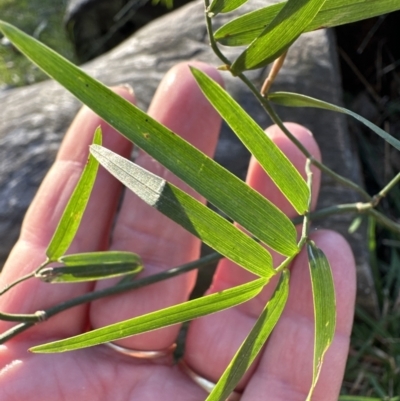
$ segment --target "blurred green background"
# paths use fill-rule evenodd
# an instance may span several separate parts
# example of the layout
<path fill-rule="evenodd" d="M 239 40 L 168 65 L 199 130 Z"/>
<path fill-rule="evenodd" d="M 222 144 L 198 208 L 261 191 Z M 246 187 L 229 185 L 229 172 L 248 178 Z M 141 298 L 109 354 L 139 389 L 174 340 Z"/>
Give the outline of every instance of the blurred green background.
<path fill-rule="evenodd" d="M 66 0 L 0 0 L 0 19 L 11 23 L 49 46 L 70 60 L 76 62 L 72 44 L 69 40 L 64 29 L 60 29 L 63 25 L 63 18 L 66 6 Z M 44 74 L 28 60 L 23 56 L 2 36 L 0 39 L 0 90 L 5 88 L 21 86 L 37 82 L 47 78 Z"/>

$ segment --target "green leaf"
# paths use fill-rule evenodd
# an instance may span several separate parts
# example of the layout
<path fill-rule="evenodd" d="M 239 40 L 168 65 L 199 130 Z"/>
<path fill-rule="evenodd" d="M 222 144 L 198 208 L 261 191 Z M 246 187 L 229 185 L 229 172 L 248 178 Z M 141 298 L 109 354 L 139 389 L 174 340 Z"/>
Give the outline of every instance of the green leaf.
<path fill-rule="evenodd" d="M 356 216 L 358 217 L 354 218 L 348 229 L 348 231 L 350 234 L 354 234 L 359 228 L 364 219 L 363 218 L 362 216 Z"/>
<path fill-rule="evenodd" d="M 136 254 L 130 252 L 122 251 L 99 251 L 97 252 L 83 253 L 75 254 L 71 254 L 60 257 L 58 261 L 66 266 L 77 266 L 97 264 L 116 264 L 114 263 L 140 264 L 142 263 L 140 257 Z"/>
<path fill-rule="evenodd" d="M 97 280 L 110 278 L 128 274 L 130 275 L 139 273 L 143 269 L 143 265 L 141 259 L 138 255 L 129 252 L 115 251 L 107 251 L 105 252 L 98 252 L 75 254 L 67 255 L 60 258 L 59 262 L 65 265 L 62 267 L 46 267 L 35 273 L 35 276 L 43 281 L 51 283 L 65 283 Z"/>
<path fill-rule="evenodd" d="M 326 352 L 330 346 L 334 338 L 336 323 L 336 309 L 335 292 L 333 278 L 331 268 L 325 254 L 311 241 L 307 243 L 307 248 L 311 278 L 314 307 L 315 328 L 314 349 L 313 376 L 312 385 L 306 401 L 310 401 L 321 371 L 323 360 Z"/>
<path fill-rule="evenodd" d="M 63 340 L 61 340 L 31 348 L 30 351 L 40 353 L 49 353 L 62 352 L 84 348 L 128 337 L 133 335 L 158 329 L 164 327 L 187 321 L 232 307 L 247 301 L 255 297 L 267 282 L 264 277 L 233 288 L 209 295 L 151 313 L 114 324 Z"/>
<path fill-rule="evenodd" d="M 73 193 L 70 198 L 50 243 L 46 251 L 46 255 L 51 261 L 55 261 L 65 253 L 69 247 L 78 229 L 92 190 L 95 181 L 98 168 L 98 163 L 90 154 L 88 161 L 85 167 Z M 101 129 L 99 126 L 95 132 L 93 143 L 100 145 L 102 140 L 102 134 Z"/>
<path fill-rule="evenodd" d="M 225 219 L 201 203 L 178 188 L 132 162 L 105 148 L 93 145 L 90 150 L 103 167 L 148 204 L 167 216 L 223 255 L 244 267 L 258 276 L 271 277 L 276 274 L 273 268 L 271 255 L 259 244 Z"/>
<path fill-rule="evenodd" d="M 293 206 L 299 214 L 304 214 L 307 210 L 308 205 L 309 191 L 306 183 L 298 171 L 289 160 L 262 129 L 222 87 L 199 70 L 192 68 L 192 72 L 201 89 L 210 102 L 213 106 L 241 140 Z M 290 230 L 294 229 L 290 226 Z"/>
<path fill-rule="evenodd" d="M 254 69 L 262 67 L 270 63 L 284 53 L 306 28 L 315 17 L 326 0 L 289 0 L 279 12 L 273 20 L 263 31 L 235 61 L 230 68 L 231 72 L 236 75 L 246 70 Z"/>
<path fill-rule="evenodd" d="M 254 361 L 264 345 L 279 319 L 285 307 L 289 292 L 289 271 L 285 269 L 276 288 L 272 297 L 264 309 L 251 331 L 235 355 L 225 371 L 208 397 L 205 401 L 225 401 L 235 388 L 246 372 Z"/>
<path fill-rule="evenodd" d="M 271 231 L 279 232 L 279 227 L 287 225 L 286 221 L 275 214 L 272 224 L 268 223 L 271 217 L 271 205 L 266 199 L 228 171 L 174 133 L 131 104 L 48 48 L 14 27 L 4 22 L 0 22 L 0 29 L 15 46 L 48 74 L 66 88 L 103 119 L 189 185 L 227 215 L 260 240 L 267 243 L 272 236 Z M 276 242 L 280 244 L 277 251 L 287 256 L 291 256 L 298 252 L 295 231 L 290 236 L 286 237 L 284 243 Z"/>
<path fill-rule="evenodd" d="M 395 11 L 400 9 L 400 3 L 396 0 L 326 0 L 314 19 L 308 24 L 304 31 L 307 32 L 322 28 L 327 28 L 341 25 L 373 17 Z M 262 33 L 266 26 L 268 26 L 284 6 L 287 2 L 281 2 L 258 10 L 256 10 L 241 16 L 229 22 L 217 30 L 214 35 L 215 40 L 224 45 L 233 46 L 248 45 Z"/>
<path fill-rule="evenodd" d="M 207 11 L 208 16 L 211 18 L 216 15 L 220 13 L 225 13 L 230 12 L 238 8 L 248 1 L 249 0 L 213 0 L 211 4 L 206 11 Z"/>
<path fill-rule="evenodd" d="M 276 92 L 268 95 L 269 100 L 277 104 L 292 107 L 313 107 L 338 112 L 346 114 L 356 119 L 365 125 L 382 138 L 398 150 L 400 150 L 400 141 L 385 131 L 361 116 L 345 108 L 307 96 L 295 93 L 285 92 Z"/>

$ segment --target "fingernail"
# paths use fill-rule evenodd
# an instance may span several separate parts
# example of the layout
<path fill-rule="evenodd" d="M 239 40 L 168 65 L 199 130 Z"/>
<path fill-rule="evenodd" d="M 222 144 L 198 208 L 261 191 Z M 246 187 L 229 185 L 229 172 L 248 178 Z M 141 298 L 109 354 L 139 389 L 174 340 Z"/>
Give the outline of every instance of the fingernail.
<path fill-rule="evenodd" d="M 127 89 L 130 94 L 134 96 L 135 95 L 133 87 L 129 84 L 127 83 L 123 83 L 125 84 L 119 84 L 118 87 Z"/>

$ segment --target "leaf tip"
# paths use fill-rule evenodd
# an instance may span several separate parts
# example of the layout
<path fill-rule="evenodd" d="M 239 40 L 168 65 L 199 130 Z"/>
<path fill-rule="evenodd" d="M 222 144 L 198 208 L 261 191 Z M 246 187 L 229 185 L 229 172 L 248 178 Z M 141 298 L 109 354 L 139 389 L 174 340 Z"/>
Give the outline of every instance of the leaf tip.
<path fill-rule="evenodd" d="M 100 125 L 96 128 L 94 135 L 92 144 L 98 145 L 102 145 L 102 129 Z"/>

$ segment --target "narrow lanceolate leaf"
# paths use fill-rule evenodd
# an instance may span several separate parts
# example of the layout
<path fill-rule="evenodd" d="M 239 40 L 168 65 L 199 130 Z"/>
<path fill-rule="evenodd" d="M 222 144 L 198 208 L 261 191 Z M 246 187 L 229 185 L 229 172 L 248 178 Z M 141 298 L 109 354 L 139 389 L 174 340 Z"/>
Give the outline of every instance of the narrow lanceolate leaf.
<path fill-rule="evenodd" d="M 271 204 L 263 197 L 239 179 L 174 133 L 131 104 L 66 60 L 48 48 L 19 30 L 4 22 L 0 22 L 0 29 L 11 42 L 42 69 L 66 88 L 103 119 L 189 185 L 227 215 L 260 240 L 267 243 L 271 237 L 284 238 L 279 233 L 282 227 L 288 227 L 288 219 L 281 214 L 271 213 Z M 283 243 L 279 240 L 275 241 L 280 247 L 276 250 L 286 256 L 293 256 L 298 250 L 295 232 L 286 236 Z"/>
<path fill-rule="evenodd" d="M 84 169 L 76 187 L 65 209 L 50 243 L 46 251 L 46 255 L 50 260 L 55 261 L 65 253 L 69 247 L 77 231 L 92 190 L 95 180 L 98 168 L 98 162 L 90 155 L 87 163 Z M 102 136 L 101 129 L 99 126 L 95 133 L 93 143 L 100 145 Z"/>
<path fill-rule="evenodd" d="M 201 89 L 210 102 L 245 145 L 293 206 L 299 214 L 303 214 L 307 209 L 309 195 L 309 191 L 306 183 L 297 170 L 288 159 L 263 130 L 223 88 L 205 74 L 197 69 L 192 68 L 192 72 Z"/>
<path fill-rule="evenodd" d="M 92 146 L 91 151 L 104 168 L 112 174 L 144 201 L 179 224 L 187 230 L 220 253 L 257 275 L 268 278 L 276 273 L 272 266 L 272 258 L 268 251 L 225 219 L 170 183 L 126 159 L 105 148 L 98 146 Z"/>
<path fill-rule="evenodd" d="M 220 13 L 226 13 L 234 10 L 238 8 L 248 1 L 249 0 L 213 0 L 210 6 L 208 7 L 207 12 L 208 16 L 211 18 L 216 15 Z"/>
<path fill-rule="evenodd" d="M 235 388 L 245 373 L 254 361 L 264 345 L 279 319 L 285 307 L 289 291 L 289 271 L 284 269 L 279 283 L 272 297 L 264 309 L 248 336 L 239 349 L 216 385 L 206 400 L 207 401 L 225 401 Z"/>
<path fill-rule="evenodd" d="M 329 28 L 373 17 L 395 11 L 400 9 L 400 3 L 396 0 L 327 0 L 312 21 L 307 26 L 304 32 L 308 32 L 323 28 Z M 214 39 L 225 46 L 241 46 L 249 44 L 260 35 L 265 28 L 276 16 L 285 5 L 285 1 L 275 4 L 250 12 L 230 21 L 217 30 L 214 35 Z"/>
<path fill-rule="evenodd" d="M 334 285 L 331 268 L 325 254 L 311 241 L 307 243 L 307 248 L 311 278 L 314 307 L 315 328 L 314 349 L 313 376 L 312 385 L 306 401 L 310 401 L 321 370 L 324 357 L 333 340 L 336 326 L 336 306 Z"/>
<path fill-rule="evenodd" d="M 46 267 L 38 271 L 35 276 L 43 281 L 51 283 L 64 283 L 90 281 L 110 278 L 125 275 L 130 275 L 139 273 L 143 268 L 143 264 L 139 256 L 130 252 L 114 251 L 108 251 L 106 252 L 98 252 L 77 254 L 67 255 L 59 259 L 59 262 L 64 264 L 64 266 L 58 267 Z"/>
<path fill-rule="evenodd" d="M 141 316 L 117 323 L 70 338 L 38 346 L 29 350 L 33 352 L 47 353 L 63 352 L 92 346 L 112 341 L 179 323 L 180 323 L 223 310 L 245 302 L 255 297 L 261 290 L 267 281 L 264 279 L 258 279 L 248 283 L 226 290 L 183 303 Z"/>
<path fill-rule="evenodd" d="M 305 32 L 311 31 L 322 28 L 327 28 L 341 25 L 377 16 L 398 10 L 400 10 L 400 2 L 397 0 L 326 0 L 314 19 L 305 27 Z M 215 32 L 214 38 L 223 45 L 232 46 L 248 45 L 262 33 L 266 26 L 268 26 L 284 6 L 287 2 L 281 2 L 258 10 L 253 11 L 230 21 Z"/>
<path fill-rule="evenodd" d="M 315 17 L 326 0 L 288 0 L 273 20 L 239 57 L 235 60 L 230 69 L 233 74 L 238 74 L 243 71 L 262 67 L 272 62 L 287 50 L 306 28 Z"/>
<path fill-rule="evenodd" d="M 380 136 L 391 145 L 400 151 L 400 141 L 363 117 L 345 108 L 334 105 L 333 104 L 300 94 L 287 92 L 277 92 L 268 95 L 268 97 L 273 103 L 291 107 L 313 107 L 338 112 L 346 114 L 358 120 L 378 135 Z"/>

